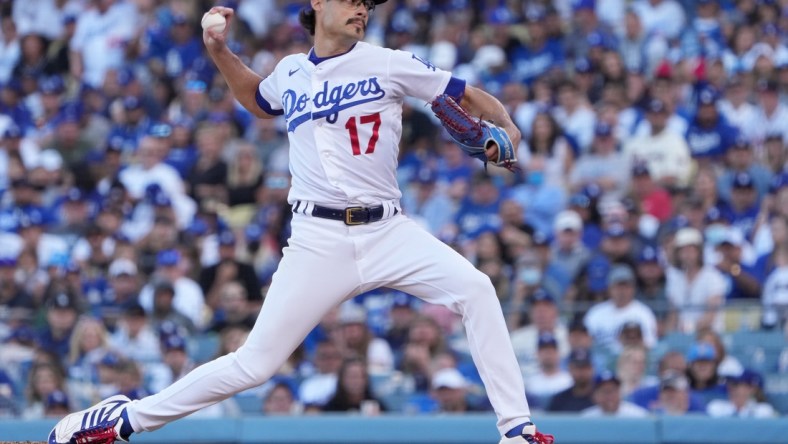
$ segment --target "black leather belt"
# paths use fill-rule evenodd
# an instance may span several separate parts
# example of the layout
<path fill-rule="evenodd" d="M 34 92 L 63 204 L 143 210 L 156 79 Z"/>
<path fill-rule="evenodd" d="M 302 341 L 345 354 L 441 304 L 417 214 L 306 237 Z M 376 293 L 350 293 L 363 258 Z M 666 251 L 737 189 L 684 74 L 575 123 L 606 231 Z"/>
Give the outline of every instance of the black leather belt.
<path fill-rule="evenodd" d="M 380 206 L 367 208 L 363 207 L 350 207 L 343 209 L 335 209 L 314 205 L 311 215 L 315 217 L 342 221 L 347 225 L 360 225 L 381 220 L 384 216 L 384 206 Z M 303 202 L 296 202 L 295 208 L 298 208 Z M 395 207 L 394 214 L 397 214 L 398 210 Z"/>

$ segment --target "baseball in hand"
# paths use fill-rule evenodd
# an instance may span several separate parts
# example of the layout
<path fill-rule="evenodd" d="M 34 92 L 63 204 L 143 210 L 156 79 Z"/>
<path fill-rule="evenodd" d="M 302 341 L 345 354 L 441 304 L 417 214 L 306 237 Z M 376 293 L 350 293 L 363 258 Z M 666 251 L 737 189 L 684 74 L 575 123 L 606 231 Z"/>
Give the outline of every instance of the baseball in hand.
<path fill-rule="evenodd" d="M 201 24 L 203 30 L 210 30 L 214 32 L 219 34 L 223 32 L 227 23 L 225 18 L 222 14 L 218 13 L 207 13 L 202 17 Z"/>

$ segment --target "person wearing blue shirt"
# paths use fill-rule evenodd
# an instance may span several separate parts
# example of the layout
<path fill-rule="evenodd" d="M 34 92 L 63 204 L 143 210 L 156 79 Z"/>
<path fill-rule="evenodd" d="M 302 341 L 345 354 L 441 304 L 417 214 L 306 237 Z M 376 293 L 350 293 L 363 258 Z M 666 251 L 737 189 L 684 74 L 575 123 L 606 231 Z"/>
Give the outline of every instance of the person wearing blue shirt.
<path fill-rule="evenodd" d="M 544 21 L 546 15 L 544 10 L 540 8 L 533 8 L 528 11 L 527 17 L 527 25 L 529 37 L 529 42 L 524 45 L 517 45 L 508 56 L 512 64 L 515 79 L 530 85 L 533 81 L 555 69 L 561 69 L 564 63 L 563 49 L 560 42 L 548 38 Z"/>
<path fill-rule="evenodd" d="M 435 171 L 425 166 L 419 171 L 414 179 L 413 184 L 404 191 L 402 199 L 403 210 L 412 217 L 422 219 L 430 232 L 439 237 L 442 231 L 452 222 L 455 209 L 453 201 L 437 185 L 437 175 Z"/>
<path fill-rule="evenodd" d="M 722 172 L 718 175 L 717 183 L 718 195 L 723 200 L 730 200 L 732 193 L 732 186 L 735 179 L 740 173 L 745 173 L 749 175 L 753 182 L 758 200 L 767 194 L 772 184 L 773 174 L 763 165 L 755 160 L 755 155 L 753 148 L 750 143 L 740 136 L 726 152 L 727 169 Z"/>
<path fill-rule="evenodd" d="M 719 254 L 720 260 L 715 266 L 725 277 L 728 281 L 728 287 L 726 295 L 726 300 L 737 299 L 758 299 L 761 295 L 761 285 L 756 276 L 756 272 L 754 268 L 742 263 L 742 247 L 744 243 L 743 234 L 734 228 L 729 228 L 726 233 L 726 237 L 720 242 L 716 249 Z"/>
<path fill-rule="evenodd" d="M 746 239 L 752 239 L 753 230 L 760 210 L 757 192 L 755 188 L 755 180 L 749 173 L 744 172 L 734 175 L 731 194 L 729 201 L 725 202 L 720 210 L 725 220 L 744 234 Z"/>
<path fill-rule="evenodd" d="M 51 298 L 47 303 L 46 317 L 47 321 L 46 326 L 40 331 L 37 342 L 39 347 L 43 350 L 54 354 L 60 358 L 65 359 L 69 351 L 71 336 L 79 314 L 78 304 L 75 296 L 65 293 L 59 293 Z"/>
<path fill-rule="evenodd" d="M 172 122 L 170 142 L 170 147 L 165 158 L 164 162 L 177 170 L 182 179 L 185 179 L 191 171 L 197 161 L 199 154 L 193 142 L 193 122 L 187 118 L 183 118 Z"/>
<path fill-rule="evenodd" d="M 456 214 L 455 221 L 458 228 L 458 233 L 461 238 L 472 236 L 479 233 L 483 229 L 497 229 L 502 224 L 499 215 L 499 209 L 501 201 L 500 191 L 491 178 L 485 171 L 479 171 L 473 176 L 471 193 L 461 204 Z"/>
<path fill-rule="evenodd" d="M 140 141 L 148 132 L 152 123 L 149 118 L 145 116 L 145 111 L 139 98 L 134 96 L 126 96 L 122 101 L 125 118 L 125 124 L 117 124 L 112 128 L 108 137 L 109 143 L 113 145 L 118 145 L 122 147 L 122 151 L 127 154 L 135 152 Z"/>
<path fill-rule="evenodd" d="M 169 33 L 171 46 L 166 53 L 164 61 L 166 74 L 171 77 L 177 77 L 191 68 L 193 64 L 201 55 L 203 46 L 201 40 L 197 38 L 193 31 L 193 27 L 186 16 L 179 14 L 175 14 L 172 19 L 172 26 Z"/>
<path fill-rule="evenodd" d="M 698 92 L 696 100 L 697 108 L 695 117 L 690 124 L 685 135 L 692 157 L 702 162 L 713 161 L 725 154 L 736 141 L 738 136 L 738 130 L 727 122 L 717 109 L 717 93 L 710 88 L 703 88 Z"/>

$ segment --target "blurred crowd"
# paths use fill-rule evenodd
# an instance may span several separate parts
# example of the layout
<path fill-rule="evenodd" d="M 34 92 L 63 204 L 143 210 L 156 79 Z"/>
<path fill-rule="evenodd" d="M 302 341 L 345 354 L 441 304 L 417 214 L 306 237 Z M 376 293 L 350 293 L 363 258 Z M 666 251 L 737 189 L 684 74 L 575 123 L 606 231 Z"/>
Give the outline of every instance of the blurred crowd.
<path fill-rule="evenodd" d="M 522 132 L 517 172 L 488 167 L 460 152 L 422 102 L 405 102 L 398 174 L 404 212 L 473 262 L 496 286 L 534 410 L 620 416 L 697 413 L 723 417 L 768 417 L 788 412 L 788 349 L 785 345 L 788 296 L 788 0 L 388 0 L 371 14 L 366 40 L 410 52 L 499 97 Z M 157 392 L 205 360 L 237 350 L 252 327 L 290 233 L 288 146 L 284 119 L 256 120 L 236 102 L 205 52 L 198 20 L 214 2 L 177 0 L 8 0 L 0 2 L 0 393 L 0 417 L 60 416 L 119 392 L 136 399 Z M 327 315 L 270 382 L 196 414 L 206 416 L 313 413 L 328 411 L 434 413 L 491 410 L 469 355 L 461 320 L 445 308 L 427 305 L 407 294 L 383 289 L 356 297 Z M 282 57 L 312 47 L 296 16 L 305 2 L 281 0 L 232 0 L 220 2 L 236 9 L 230 46 L 253 69 L 265 77 Z"/>

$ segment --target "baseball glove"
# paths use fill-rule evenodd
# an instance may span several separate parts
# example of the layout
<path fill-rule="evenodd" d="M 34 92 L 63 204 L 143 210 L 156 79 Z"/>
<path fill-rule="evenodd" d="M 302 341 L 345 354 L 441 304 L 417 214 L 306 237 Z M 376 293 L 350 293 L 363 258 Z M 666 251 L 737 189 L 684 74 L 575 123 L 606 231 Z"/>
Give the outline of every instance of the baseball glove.
<path fill-rule="evenodd" d="M 512 142 L 508 135 L 502 128 L 481 119 L 476 119 L 465 110 L 450 96 L 444 93 L 435 98 L 431 104 L 431 109 L 442 123 L 450 135 L 469 156 L 482 160 L 486 165 L 489 160 L 485 151 L 493 144 L 498 145 L 498 157 L 494 164 L 511 170 L 515 169 L 517 160 Z"/>

